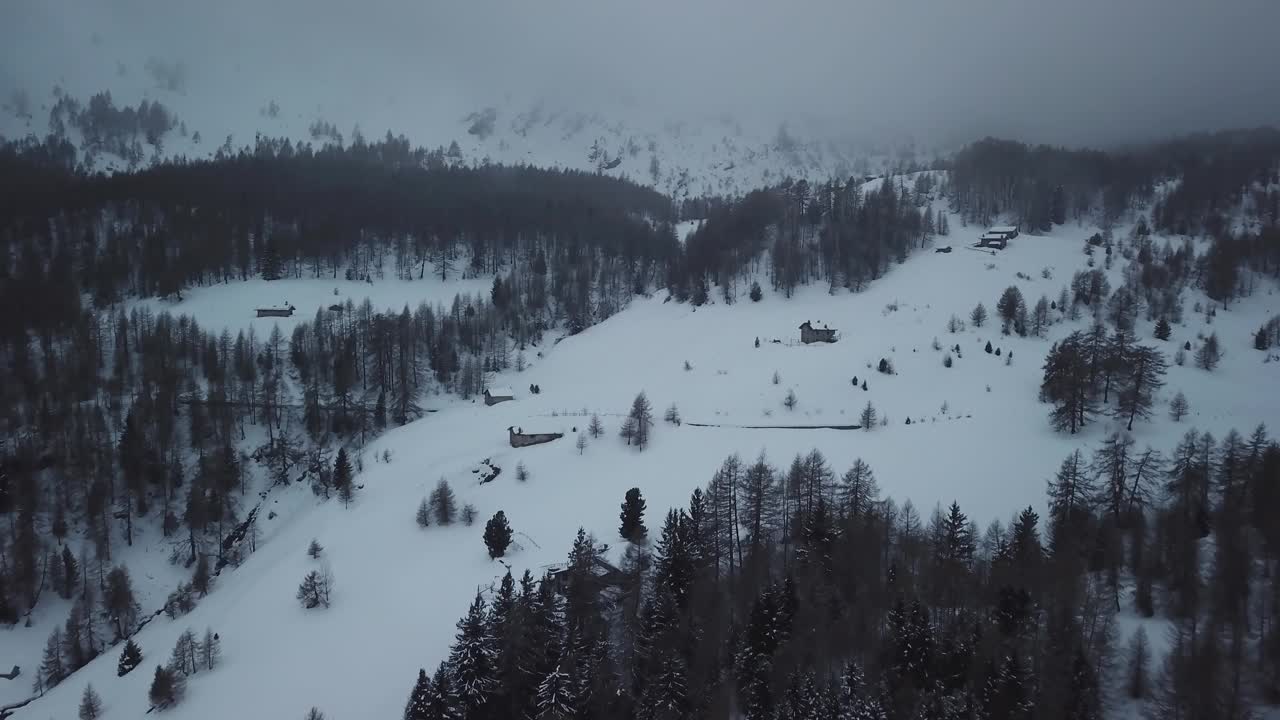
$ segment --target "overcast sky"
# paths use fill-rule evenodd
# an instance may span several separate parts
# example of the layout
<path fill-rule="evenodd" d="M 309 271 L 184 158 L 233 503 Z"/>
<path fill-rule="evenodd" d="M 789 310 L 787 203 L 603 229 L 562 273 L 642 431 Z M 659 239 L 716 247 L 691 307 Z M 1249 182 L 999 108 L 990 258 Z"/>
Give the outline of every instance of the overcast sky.
<path fill-rule="evenodd" d="M 184 60 L 189 69 L 189 92 L 224 105 L 260 105 L 266 97 L 288 98 L 297 87 L 345 108 L 394 102 L 458 110 L 501 102 L 506 97 L 548 97 L 588 109 L 621 103 L 674 117 L 725 112 L 768 123 L 807 116 L 855 133 L 903 131 L 952 140 L 992 134 L 1063 144 L 1111 144 L 1197 130 L 1280 123 L 1280 60 L 1274 49 L 1280 24 L 1280 0 L 582 0 L 199 0 L 4 0 L 0 24 L 0 90 L 21 86 L 43 96 L 50 76 L 70 87 L 111 86 L 116 55 Z"/>

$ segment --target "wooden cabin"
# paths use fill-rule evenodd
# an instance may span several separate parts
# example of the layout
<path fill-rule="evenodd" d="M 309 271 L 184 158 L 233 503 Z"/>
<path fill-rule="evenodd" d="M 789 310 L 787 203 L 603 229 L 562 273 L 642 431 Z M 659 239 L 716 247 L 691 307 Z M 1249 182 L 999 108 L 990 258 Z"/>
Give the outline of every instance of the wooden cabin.
<path fill-rule="evenodd" d="M 563 437 L 563 433 L 523 433 L 521 429 L 517 429 L 510 426 L 508 428 L 510 445 L 514 448 L 520 448 L 550 442 L 559 439 Z"/>
<path fill-rule="evenodd" d="M 1016 238 L 1019 235 L 1018 226 L 1015 225 L 1011 226 L 996 226 L 989 228 L 987 232 L 980 237 L 978 247 L 993 247 L 1001 249 L 1005 249 L 1009 240 Z"/>
<path fill-rule="evenodd" d="M 814 328 L 811 322 L 807 321 L 799 326 L 801 333 L 801 342 L 807 344 L 818 342 L 835 343 L 837 330 L 825 327 L 820 328 Z"/>
<path fill-rule="evenodd" d="M 485 389 L 484 396 L 485 404 L 489 406 L 514 399 L 514 393 L 512 389 L 508 387 L 494 387 Z"/>
<path fill-rule="evenodd" d="M 256 309 L 257 317 L 291 317 L 295 310 L 294 306 L 286 303 L 284 306 L 276 306 L 260 307 Z"/>

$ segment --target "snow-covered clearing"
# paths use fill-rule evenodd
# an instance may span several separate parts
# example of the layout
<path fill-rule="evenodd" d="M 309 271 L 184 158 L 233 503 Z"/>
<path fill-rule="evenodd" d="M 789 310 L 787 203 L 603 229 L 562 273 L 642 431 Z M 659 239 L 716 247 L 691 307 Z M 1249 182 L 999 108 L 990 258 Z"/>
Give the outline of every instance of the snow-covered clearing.
<path fill-rule="evenodd" d="M 997 256 L 962 249 L 978 231 L 953 222 L 952 253 L 919 252 L 859 295 L 808 287 L 786 300 L 766 290 L 764 301 L 752 304 L 740 286 L 738 302 L 693 308 L 656 294 L 581 334 L 544 347 L 526 371 L 497 377 L 493 384 L 514 386 L 517 400 L 496 405 L 459 401 L 376 440 L 363 453 L 362 491 L 351 507 L 315 501 L 302 485 L 284 492 L 279 503 L 297 510 L 261 522 L 266 538 L 239 569 L 223 574 L 212 593 L 187 617 L 153 621 L 137 638 L 147 656 L 143 667 L 123 679 L 115 676 L 117 650 L 108 653 L 17 714 L 19 718 L 71 717 L 86 682 L 104 695 L 107 718 L 141 718 L 154 664 L 165 661 L 179 632 L 209 626 L 222 635 L 224 664 L 189 681 L 188 700 L 165 714 L 184 719 L 300 717 L 314 704 L 334 718 L 398 718 L 417 669 L 439 663 L 471 598 L 507 569 L 487 557 L 481 538 L 484 520 L 504 509 L 520 546 L 505 559 L 516 574 L 562 560 L 579 525 L 617 548 L 617 509 L 627 488 L 639 486 L 648 502 L 650 528 L 670 506 L 683 505 L 731 452 L 749 459 L 762 452 L 784 469 L 793 455 L 817 447 L 840 473 L 858 456 L 871 464 L 886 496 L 914 502 L 926 516 L 936 504 L 955 500 L 980 526 L 1031 504 L 1043 513 L 1045 481 L 1071 449 L 1095 446 L 1116 424 L 1102 419 L 1077 437 L 1053 432 L 1037 396 L 1043 358 L 1051 342 L 1087 321 L 1055 323 L 1047 339 L 1002 337 L 995 317 L 984 327 L 949 335 L 946 322 L 953 313 L 963 319 L 980 300 L 992 312 L 1003 288 L 1017 284 L 1031 306 L 1042 293 L 1053 299 L 1086 259 L 1081 250 L 1093 228 L 1060 227 L 1052 236 L 1021 236 Z M 1280 364 L 1262 365 L 1264 354 L 1251 349 L 1251 332 L 1280 308 L 1277 294 L 1263 290 L 1218 312 L 1210 328 L 1190 307 L 1203 296 L 1186 296 L 1186 321 L 1162 347 L 1169 354 L 1202 331 L 1216 330 L 1226 352 L 1218 371 L 1171 366 L 1162 401 L 1183 390 L 1192 415 L 1177 425 L 1163 411 L 1134 427 L 1136 441 L 1168 451 L 1188 428 L 1247 431 L 1261 421 L 1280 429 L 1280 405 L 1274 401 Z M 221 285 L 191 291 L 177 310 L 194 313 L 204 326 L 256 324 L 260 335 L 274 320 L 251 320 L 253 306 L 290 300 L 306 319 L 332 296 L 333 280 Z M 639 453 L 617 438 L 619 418 L 639 390 L 647 392 L 658 418 L 674 402 L 686 421 L 723 425 L 854 424 L 868 399 L 890 424 L 869 431 L 708 428 L 657 424 L 650 447 Z M 475 526 L 417 528 L 413 515 L 418 503 L 443 476 L 479 514 Z M 293 597 L 299 580 L 317 564 L 304 553 L 311 538 L 319 539 L 336 580 L 332 608 L 304 612 Z M 384 282 L 360 288 L 339 283 L 342 296 L 371 295 L 377 308 L 452 298 L 450 286 Z M 530 432 L 565 432 L 563 440 L 519 450 L 508 447 L 506 430 L 511 424 Z M 836 344 L 801 346 L 797 326 L 806 320 L 840 329 Z M 579 455 L 573 440 L 589 421 L 582 410 L 601 412 L 608 432 Z M 474 471 L 485 458 L 504 469 L 495 481 L 481 486 Z M 897 375 L 875 372 L 881 357 L 892 361 Z M 944 351 L 959 343 L 953 367 L 943 368 Z M 1151 344 L 1151 324 L 1140 319 L 1138 336 Z M 522 460 L 531 476 L 518 483 L 513 467 Z M 781 402 L 790 389 L 800 401 L 791 412 Z M 1000 357 L 982 351 L 987 341 L 1003 350 Z M 1111 270 L 1113 288 L 1124 262 Z"/>

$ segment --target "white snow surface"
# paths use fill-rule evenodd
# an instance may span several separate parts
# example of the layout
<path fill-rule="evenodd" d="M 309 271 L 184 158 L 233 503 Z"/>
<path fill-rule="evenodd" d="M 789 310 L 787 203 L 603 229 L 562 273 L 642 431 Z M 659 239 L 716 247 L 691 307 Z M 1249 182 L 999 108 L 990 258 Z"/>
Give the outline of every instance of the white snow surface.
<path fill-rule="evenodd" d="M 282 490 L 269 502 L 281 515 L 261 522 L 266 537 L 239 569 L 223 573 L 210 595 L 187 617 L 155 620 L 136 637 L 147 659 L 135 673 L 117 679 L 115 648 L 16 714 L 17 718 L 73 717 L 86 682 L 105 697 L 105 718 L 142 718 L 154 664 L 166 661 L 179 632 L 210 627 L 222 635 L 224 664 L 190 679 L 185 702 L 164 714 L 182 719 L 301 717 L 313 704 L 334 718 L 399 718 L 418 667 L 432 668 L 445 657 L 459 618 L 477 591 L 493 584 L 509 566 L 515 575 L 562 561 L 579 525 L 618 552 L 617 511 L 626 489 L 638 486 L 647 500 L 652 528 L 670 506 L 683 506 L 731 452 L 750 460 L 763 451 L 783 471 L 794 455 L 817 447 L 840 474 L 859 456 L 871 464 L 886 496 L 914 502 L 926 518 L 936 504 L 956 501 L 980 526 L 1030 505 L 1043 513 L 1045 483 L 1069 451 L 1095 447 L 1118 423 L 1103 418 L 1075 436 L 1050 430 L 1046 406 L 1037 401 L 1042 362 L 1051 342 L 1088 322 L 1059 322 L 1045 339 L 1001 336 L 998 320 L 951 336 L 945 326 L 953 313 L 964 319 L 980 300 L 992 312 L 1003 288 L 1017 284 L 1031 306 L 1042 293 L 1053 299 L 1085 261 L 1081 247 L 1094 228 L 1064 227 L 1047 236 L 1021 236 L 996 255 L 963 249 L 980 233 L 953 218 L 950 255 L 919 251 L 861 294 L 830 293 L 819 283 L 786 300 L 767 289 L 761 303 L 751 303 L 740 284 L 738 302 L 694 308 L 657 295 L 642 299 L 600 325 L 529 352 L 530 367 L 492 379 L 518 388 L 537 382 L 543 392 L 487 408 L 482 401 L 432 398 L 440 411 L 389 432 L 366 447 L 357 481 L 364 487 L 351 507 L 315 500 L 303 485 Z M 1219 310 L 1210 327 L 1191 307 L 1203 295 L 1186 295 L 1186 319 L 1166 344 L 1151 339 L 1151 324 L 1140 319 L 1138 335 L 1172 354 L 1184 341 L 1216 329 L 1226 353 L 1218 371 L 1171 366 L 1161 402 L 1181 389 L 1189 400 L 1192 415 L 1177 425 L 1163 412 L 1133 428 L 1137 443 L 1168 451 L 1189 428 L 1248 431 L 1261 421 L 1280 429 L 1278 364 L 1251 348 L 1251 332 L 1280 308 L 1280 295 L 1260 283 L 1256 294 Z M 193 290 L 171 310 L 194 313 L 204 327 L 287 324 L 332 301 L 332 279 L 221 285 Z M 475 526 L 417 528 L 413 509 L 442 476 L 479 512 Z M 657 416 L 677 402 L 685 425 L 659 424 L 643 453 L 627 447 L 617 436 L 619 418 L 640 390 L 647 392 Z M 319 564 L 305 553 L 311 538 L 319 539 L 336 581 L 331 608 L 305 612 L 293 597 L 301 576 Z M 366 286 L 376 306 L 397 308 L 420 299 L 444 301 L 477 280 L 458 283 L 376 283 Z M 502 562 L 489 561 L 481 538 L 485 519 L 504 509 L 516 534 L 516 546 Z M 890 423 L 870 431 L 748 429 L 732 426 L 853 424 L 868 399 Z M 560 441 L 524 449 L 509 448 L 505 429 L 514 424 L 529 432 L 564 432 Z M 799 345 L 797 326 L 806 319 L 840 329 L 835 344 Z M 600 412 L 608 432 L 579 455 L 573 438 L 589 424 L 583 410 Z M 253 306 L 287 300 L 300 308 L 294 319 L 252 319 Z M 945 348 L 959 343 L 963 353 L 948 370 L 930 344 L 935 336 Z M 494 482 L 480 486 L 476 469 L 485 458 L 505 469 Z M 33 673 L 47 626 L 21 662 Z M 1012 364 L 982 351 L 986 341 L 1014 355 Z M 889 377 L 873 370 L 880 358 L 890 358 L 898 374 Z M 338 283 L 341 296 L 361 297 L 364 289 Z M 789 389 L 800 399 L 794 412 L 781 405 Z M 527 465 L 530 480 L 515 480 L 516 462 Z M 865 392 L 850 383 L 855 375 L 869 385 Z M 1116 287 L 1123 261 L 1110 272 Z"/>

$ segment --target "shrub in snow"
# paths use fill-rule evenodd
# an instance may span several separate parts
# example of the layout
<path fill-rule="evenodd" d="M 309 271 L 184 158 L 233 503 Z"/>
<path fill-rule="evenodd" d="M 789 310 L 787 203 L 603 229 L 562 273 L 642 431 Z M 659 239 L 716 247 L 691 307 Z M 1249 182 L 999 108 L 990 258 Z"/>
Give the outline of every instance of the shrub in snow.
<path fill-rule="evenodd" d="M 681 419 L 678 410 L 677 405 L 674 403 L 666 409 L 664 416 L 664 421 L 671 424 L 679 426 L 681 423 Z"/>
<path fill-rule="evenodd" d="M 304 608 L 329 607 L 333 579 L 331 571 L 327 567 L 320 570 L 312 570 L 305 576 L 298 589 L 296 596 Z"/>
<path fill-rule="evenodd" d="M 1178 349 L 1175 353 L 1174 357 L 1174 361 L 1176 365 L 1181 366 L 1185 365 L 1186 355 L 1185 351 L 1182 349 Z"/>
<path fill-rule="evenodd" d="M 878 372 L 890 375 L 894 374 L 894 369 L 892 364 L 887 358 L 881 358 L 877 367 Z"/>
<path fill-rule="evenodd" d="M 993 347 L 989 340 L 985 346 L 985 351 L 988 355 L 993 353 Z"/>
<path fill-rule="evenodd" d="M 304 720 L 325 720 L 325 714 L 316 707 L 312 707 L 307 713 Z"/>
<path fill-rule="evenodd" d="M 789 389 L 783 401 L 783 405 L 790 411 L 794 409 L 798 403 L 798 400 L 793 390 Z"/>
<path fill-rule="evenodd" d="M 487 522 L 483 537 L 483 539 L 491 559 L 503 557 L 512 540 L 512 531 L 504 512 L 500 510 Z"/>
<path fill-rule="evenodd" d="M 772 376 L 772 385 L 779 385 L 781 378 L 779 372 L 775 370 Z"/>
<path fill-rule="evenodd" d="M 474 505 L 470 504 L 465 504 L 462 510 L 461 517 L 464 525 L 469 527 L 473 525 L 477 517 L 478 512 Z"/>
<path fill-rule="evenodd" d="M 685 360 L 683 365 L 683 369 L 687 372 L 692 370 L 692 367 L 689 361 Z"/>
<path fill-rule="evenodd" d="M 527 482 L 530 477 L 530 473 L 522 461 L 517 464 L 515 476 L 518 482 Z"/>
<path fill-rule="evenodd" d="M 949 368 L 953 366 L 953 360 L 951 354 L 947 353 L 948 354 L 944 355 L 943 362 L 944 367 Z"/>
<path fill-rule="evenodd" d="M 190 612 L 196 606 L 190 583 L 180 582 L 176 588 L 169 595 L 163 609 L 170 619 L 175 619 Z"/>

